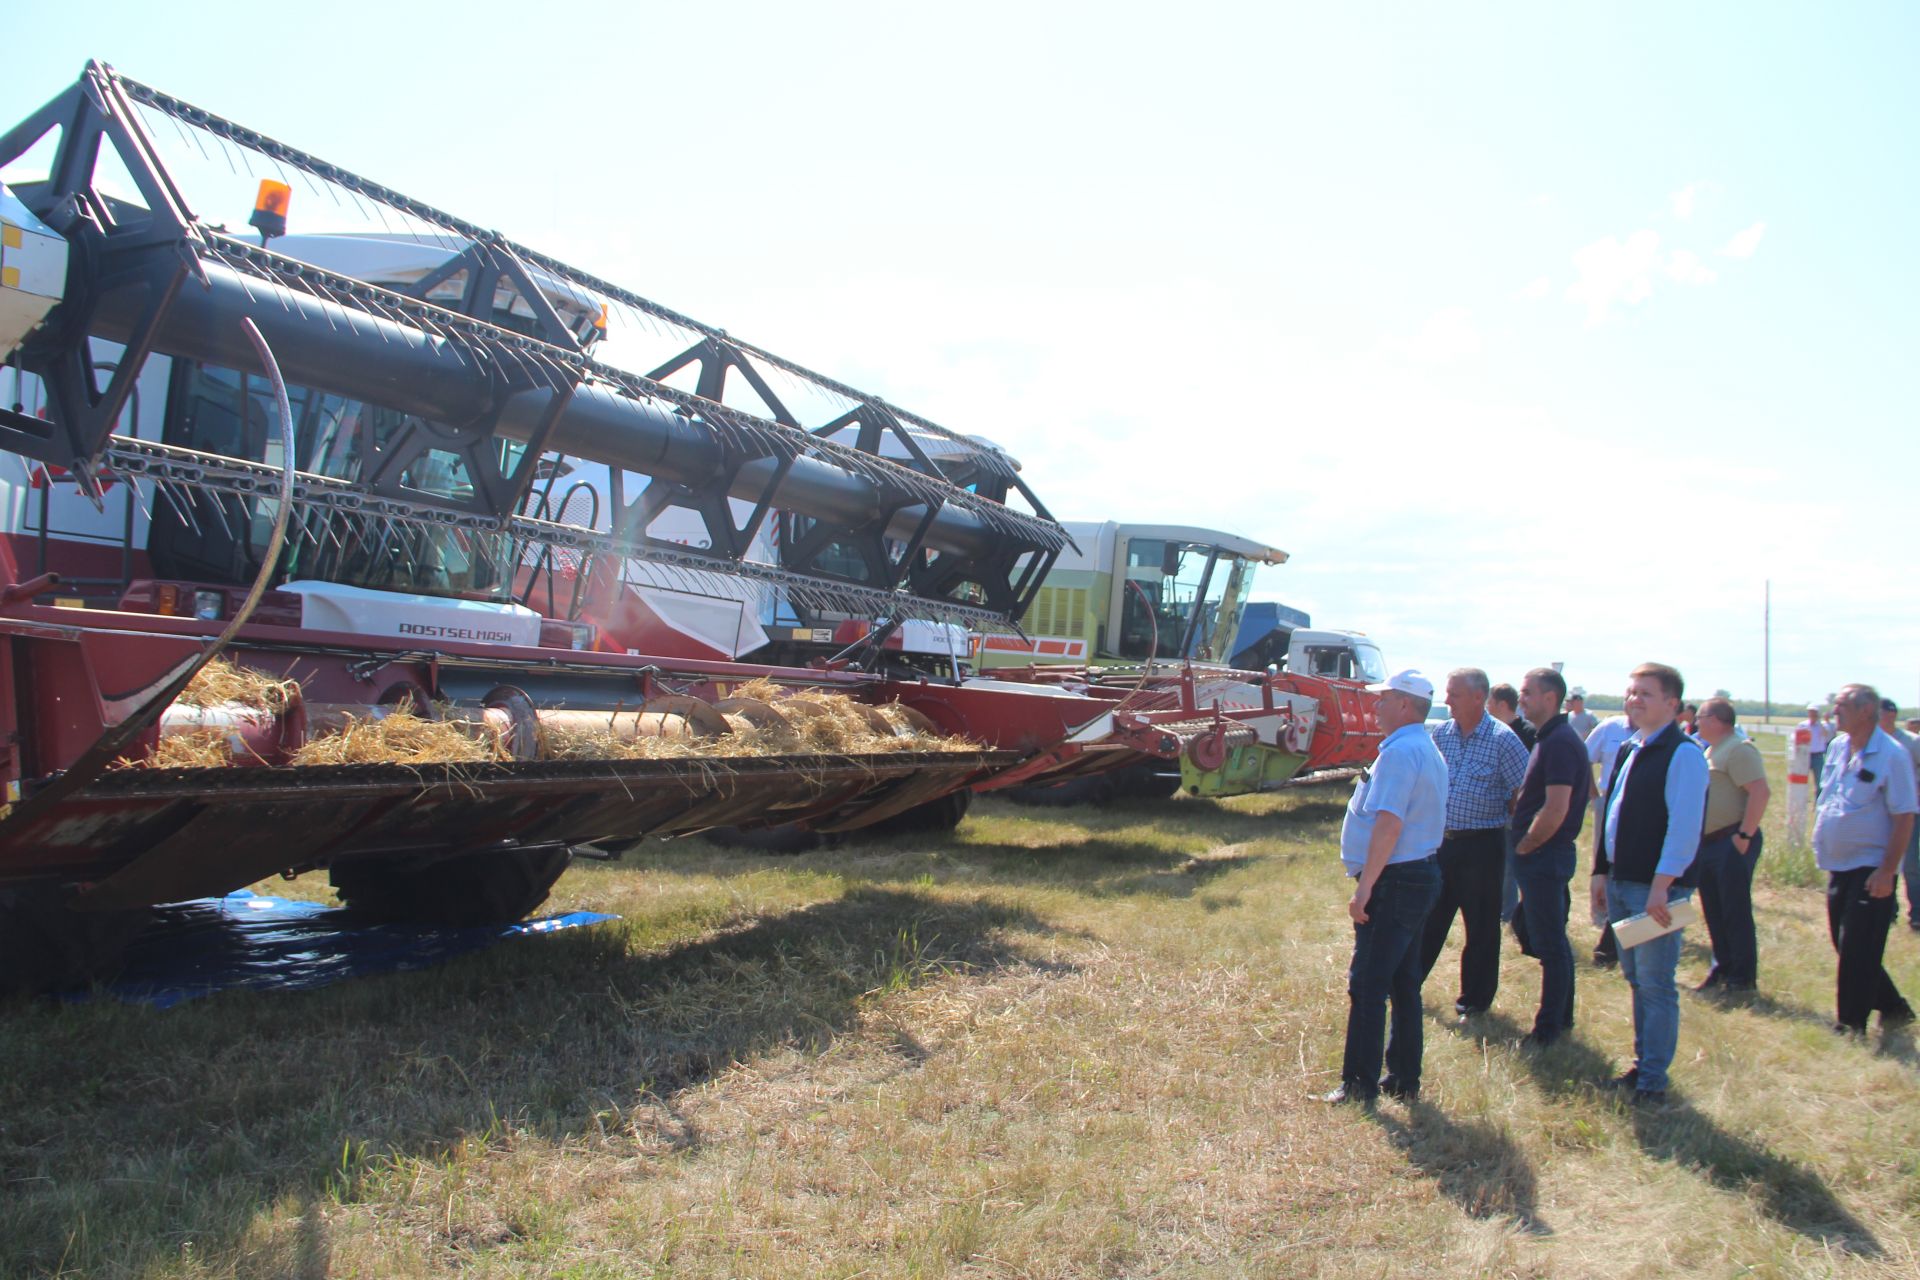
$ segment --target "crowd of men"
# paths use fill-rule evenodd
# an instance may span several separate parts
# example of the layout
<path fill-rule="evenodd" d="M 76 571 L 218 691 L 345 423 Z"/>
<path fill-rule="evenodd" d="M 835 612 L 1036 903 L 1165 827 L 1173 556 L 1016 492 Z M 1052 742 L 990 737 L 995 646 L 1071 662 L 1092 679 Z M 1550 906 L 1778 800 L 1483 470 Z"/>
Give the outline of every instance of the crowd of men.
<path fill-rule="evenodd" d="M 1444 685 L 1447 719 L 1429 725 L 1435 686 L 1417 670 L 1402 671 L 1376 687 L 1382 741 L 1378 758 L 1357 783 L 1343 823 L 1340 857 L 1355 886 L 1347 908 L 1355 928 L 1341 1084 L 1323 1099 L 1337 1104 L 1419 1096 L 1424 1040 L 1422 993 L 1458 916 L 1465 932 L 1454 1013 L 1465 1024 L 1490 1011 L 1497 995 L 1503 923 L 1541 968 L 1540 998 L 1524 1047 L 1545 1050 L 1574 1029 L 1576 968 L 1568 927 L 1585 826 L 1590 868 L 1586 898 L 1601 936 L 1593 961 L 1618 968 L 1632 990 L 1633 1061 L 1612 1084 L 1638 1105 L 1664 1101 L 1681 1025 L 1677 978 L 1685 922 L 1696 910 L 1707 926 L 1713 962 L 1695 991 L 1735 997 L 1756 990 L 1760 970 L 1750 887 L 1764 841 L 1760 823 L 1772 799 L 1762 757 L 1724 696 L 1687 705 L 1681 673 L 1665 664 L 1644 663 L 1630 672 L 1624 714 L 1601 722 L 1555 668 L 1535 668 L 1516 690 L 1471 667 L 1451 672 Z M 1884 1030 L 1910 1024 L 1915 1014 L 1883 967 L 1900 876 L 1908 880 L 1909 926 L 1920 932 L 1920 718 L 1899 730 L 1894 702 L 1857 683 L 1834 695 L 1831 723 L 1809 708 L 1816 793 L 1813 849 L 1827 882 L 1828 931 L 1837 957 L 1835 1032 L 1863 1036 L 1875 1011 Z"/>

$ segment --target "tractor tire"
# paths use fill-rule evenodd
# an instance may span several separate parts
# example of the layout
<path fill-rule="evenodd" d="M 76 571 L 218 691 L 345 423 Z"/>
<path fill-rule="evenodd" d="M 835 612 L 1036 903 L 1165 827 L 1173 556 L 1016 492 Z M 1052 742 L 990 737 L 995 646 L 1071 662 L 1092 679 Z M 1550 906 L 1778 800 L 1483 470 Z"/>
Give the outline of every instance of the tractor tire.
<path fill-rule="evenodd" d="M 0 891 L 0 997 L 15 998 L 84 988 L 115 977 L 128 946 L 151 919 L 148 910 L 84 911 L 69 907 L 70 893 L 64 890 L 30 888 Z"/>
<path fill-rule="evenodd" d="M 369 921 L 451 927 L 503 925 L 520 921 L 540 906 L 571 860 L 566 849 L 545 848 L 460 854 L 425 862 L 363 858 L 334 865 L 329 872 L 334 891 L 348 911 Z"/>
<path fill-rule="evenodd" d="M 1131 765 L 1124 768 L 1067 780 L 1056 784 L 1009 788 L 999 793 L 1015 803 L 1035 807 L 1103 806 L 1119 800 L 1166 800 L 1176 794 L 1180 785 L 1178 772 L 1163 777 L 1164 765 L 1155 762 Z"/>
<path fill-rule="evenodd" d="M 971 789 L 963 788 L 907 810 L 867 827 L 848 833 L 853 838 L 862 839 L 872 836 L 889 836 L 911 834 L 943 834 L 955 830 L 970 809 L 973 795 Z"/>
<path fill-rule="evenodd" d="M 1014 787 L 1005 789 L 998 793 L 1014 803 L 1027 806 L 1053 808 L 1086 805 L 1104 805 L 1116 797 L 1113 778 L 1105 773 L 1069 779 L 1056 784 Z"/>
<path fill-rule="evenodd" d="M 826 843 L 827 837 L 821 833 L 796 823 L 787 823 L 772 826 L 758 827 L 721 826 L 700 833 L 705 840 L 724 848 L 738 848 L 776 856 L 791 856 L 812 851 Z"/>
<path fill-rule="evenodd" d="M 1121 798 L 1145 800 L 1165 800 L 1171 798 L 1180 791 L 1181 779 L 1177 765 L 1156 763 L 1135 765 L 1119 771 L 1115 775 L 1117 796 Z"/>

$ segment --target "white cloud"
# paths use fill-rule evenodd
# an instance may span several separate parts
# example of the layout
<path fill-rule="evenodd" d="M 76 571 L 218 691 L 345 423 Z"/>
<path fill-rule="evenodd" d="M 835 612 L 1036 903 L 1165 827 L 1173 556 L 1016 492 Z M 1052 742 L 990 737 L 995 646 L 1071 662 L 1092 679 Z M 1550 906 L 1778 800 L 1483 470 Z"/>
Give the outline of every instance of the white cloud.
<path fill-rule="evenodd" d="M 1546 299 L 1550 295 L 1551 287 L 1551 280 L 1545 276 L 1540 276 L 1531 281 L 1519 290 L 1514 296 L 1518 299 L 1528 301 L 1538 301 Z"/>
<path fill-rule="evenodd" d="M 1577 278 L 1568 288 L 1564 297 L 1587 307 L 1589 325 L 1598 325 L 1609 319 L 1616 304 L 1637 305 L 1652 294 L 1652 275 L 1658 263 L 1660 237 L 1655 231 L 1646 228 L 1635 232 L 1623 242 L 1610 235 L 1577 250 L 1571 257 Z"/>
<path fill-rule="evenodd" d="M 1734 235 L 1720 251 L 1723 256 L 1738 258 L 1751 258 L 1756 251 L 1764 235 L 1767 225 L 1763 220 Z"/>
<path fill-rule="evenodd" d="M 1701 197 L 1709 194 L 1718 188 L 1714 184 L 1704 181 L 1696 181 L 1687 184 L 1669 195 L 1670 202 L 1675 218 L 1685 221 L 1691 218 Z"/>
<path fill-rule="evenodd" d="M 1667 276 L 1682 285 L 1706 285 L 1715 282 L 1717 274 L 1702 263 L 1698 255 L 1688 250 L 1675 249 L 1669 256 L 1664 269 Z"/>
<path fill-rule="evenodd" d="M 1433 365 L 1445 364 L 1479 355 L 1483 348 L 1483 340 L 1467 309 L 1455 307 L 1442 309 L 1429 318 L 1419 334 L 1406 344 L 1405 353 L 1417 363 Z"/>

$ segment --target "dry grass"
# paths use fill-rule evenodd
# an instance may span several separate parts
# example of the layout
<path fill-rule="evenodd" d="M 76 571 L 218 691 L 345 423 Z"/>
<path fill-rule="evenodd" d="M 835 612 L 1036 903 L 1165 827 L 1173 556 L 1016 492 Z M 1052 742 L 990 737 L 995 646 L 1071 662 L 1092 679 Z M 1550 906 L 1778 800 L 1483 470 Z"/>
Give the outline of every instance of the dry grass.
<path fill-rule="evenodd" d="M 350 717 L 343 727 L 305 742 L 291 757 L 294 766 L 391 763 L 410 765 L 496 761 L 505 758 L 499 742 L 482 728 L 461 722 L 429 720 L 413 713 L 409 708 L 400 706 L 376 718 Z"/>
<path fill-rule="evenodd" d="M 563 877 L 554 905 L 620 911 L 620 924 L 501 948 L 435 970 L 359 981 L 303 996 L 227 995 L 162 1014 L 105 1004 L 0 1014 L 0 1274 L 122 1277 L 389 1276 L 1396 1276 L 1912 1278 L 1920 1229 L 1920 1053 L 1906 1034 L 1843 1043 L 1824 1032 L 1833 972 L 1818 893 L 1765 883 L 1759 893 L 1764 999 L 1742 1008 L 1686 997 L 1673 1107 L 1639 1113 L 1595 1088 L 1631 1048 L 1625 982 L 1581 965 L 1579 1033 L 1544 1055 L 1519 1050 L 1538 970 L 1508 948 L 1495 1015 L 1469 1035 L 1430 1016 L 1426 1102 L 1337 1115 L 1307 1100 L 1333 1082 L 1344 1013 L 1345 887 L 1332 850 L 1344 790 L 1305 789 L 1273 797 L 1040 813 L 983 801 L 957 834 L 776 860 L 684 841 Z M 1888 951 L 1897 981 L 1920 990 L 1920 938 L 1901 930 Z M 1451 950 L 1428 988 L 1430 1008 L 1450 1005 Z M 1696 980 L 1706 965 L 1693 938 L 1681 974 Z M 302 877 L 292 892 L 324 897 L 323 877 Z"/>
<path fill-rule="evenodd" d="M 300 688 L 297 681 L 267 675 L 254 669 L 238 666 L 223 658 L 216 658 L 198 671 L 176 700 L 181 704 L 197 707 L 209 707 L 232 704 L 277 714 L 282 712 L 299 696 Z"/>
<path fill-rule="evenodd" d="M 197 728 L 161 736 L 154 751 L 146 757 L 130 762 L 130 766 L 160 769 L 185 768 L 217 768 L 232 765 L 234 756 L 231 737 L 221 729 Z"/>

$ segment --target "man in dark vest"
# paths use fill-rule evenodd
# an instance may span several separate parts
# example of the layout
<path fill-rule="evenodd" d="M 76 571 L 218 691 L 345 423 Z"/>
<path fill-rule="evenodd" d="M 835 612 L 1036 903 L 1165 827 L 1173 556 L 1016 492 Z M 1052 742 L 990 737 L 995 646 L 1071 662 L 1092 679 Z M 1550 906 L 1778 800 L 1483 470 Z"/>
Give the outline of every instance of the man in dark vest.
<path fill-rule="evenodd" d="M 1596 836 L 1591 895 L 1595 910 L 1603 908 L 1613 925 L 1643 913 L 1663 928 L 1671 923 L 1669 904 L 1692 896 L 1691 872 L 1701 833 L 1710 772 L 1702 749 L 1681 731 L 1677 721 L 1684 688 L 1681 674 L 1670 666 L 1647 662 L 1632 670 L 1625 709 L 1635 731 L 1617 756 Z M 1636 946 L 1620 948 L 1619 967 L 1631 986 L 1636 1064 L 1613 1083 L 1631 1091 L 1636 1104 L 1664 1101 L 1669 1069 L 1677 1048 L 1680 1006 L 1674 977 L 1682 947 L 1682 931 L 1676 930 Z"/>

